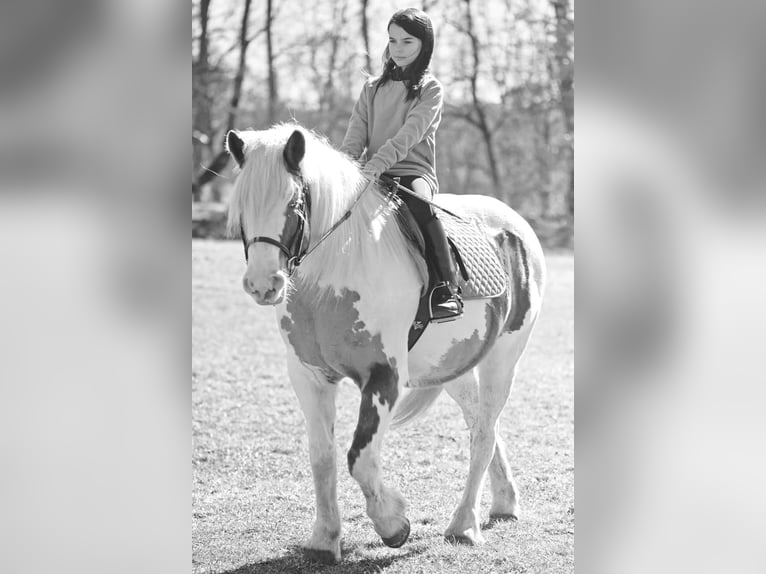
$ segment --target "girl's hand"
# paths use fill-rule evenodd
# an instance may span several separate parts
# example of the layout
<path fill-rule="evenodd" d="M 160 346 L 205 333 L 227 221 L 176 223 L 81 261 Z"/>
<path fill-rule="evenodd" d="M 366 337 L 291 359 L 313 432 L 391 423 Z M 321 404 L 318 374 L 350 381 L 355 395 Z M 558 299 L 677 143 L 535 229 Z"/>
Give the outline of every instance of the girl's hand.
<path fill-rule="evenodd" d="M 373 182 L 377 182 L 381 173 L 368 164 L 363 167 L 362 171 L 362 175 L 363 175 L 369 180 Z"/>

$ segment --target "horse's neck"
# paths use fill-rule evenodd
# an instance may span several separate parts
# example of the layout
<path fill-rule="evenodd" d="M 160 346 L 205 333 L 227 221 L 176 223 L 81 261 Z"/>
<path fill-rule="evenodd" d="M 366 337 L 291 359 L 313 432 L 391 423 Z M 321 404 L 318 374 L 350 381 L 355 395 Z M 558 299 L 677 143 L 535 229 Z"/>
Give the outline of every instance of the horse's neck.
<path fill-rule="evenodd" d="M 406 241 L 399 228 L 394 210 L 375 189 L 357 192 L 363 194 L 356 204 L 357 195 L 349 196 L 344 210 L 351 209 L 351 215 L 333 231 L 327 237 L 305 261 L 301 268 L 301 275 L 304 283 L 321 287 L 332 286 L 337 289 L 345 286 L 356 289 L 384 288 L 385 284 L 396 279 L 399 274 L 406 273 L 407 267 L 406 263 L 410 256 Z M 335 222 L 329 222 L 313 241 L 319 241 Z"/>

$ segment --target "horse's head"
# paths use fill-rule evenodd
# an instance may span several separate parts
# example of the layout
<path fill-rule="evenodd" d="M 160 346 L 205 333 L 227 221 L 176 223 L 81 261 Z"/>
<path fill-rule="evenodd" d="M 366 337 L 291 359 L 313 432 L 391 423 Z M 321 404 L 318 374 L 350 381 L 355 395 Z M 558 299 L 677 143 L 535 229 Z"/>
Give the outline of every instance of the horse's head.
<path fill-rule="evenodd" d="M 285 295 L 287 280 L 307 248 L 310 233 L 308 212 L 310 199 L 307 186 L 301 174 L 300 165 L 305 154 L 306 142 L 301 130 L 294 128 L 285 141 L 289 129 L 283 127 L 265 132 L 245 132 L 229 131 L 226 137 L 227 149 L 241 169 L 229 210 L 229 227 L 231 231 L 239 231 L 242 237 L 247 265 L 243 280 L 243 288 L 260 305 L 274 305 L 280 303 Z"/>

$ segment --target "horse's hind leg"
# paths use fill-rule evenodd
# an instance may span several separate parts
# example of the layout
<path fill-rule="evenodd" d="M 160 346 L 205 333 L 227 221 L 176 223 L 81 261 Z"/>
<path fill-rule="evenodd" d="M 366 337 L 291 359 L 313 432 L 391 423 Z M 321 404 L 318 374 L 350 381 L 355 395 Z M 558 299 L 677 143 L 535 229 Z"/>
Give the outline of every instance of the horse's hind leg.
<path fill-rule="evenodd" d="M 470 432 L 470 461 L 468 477 L 461 501 L 453 514 L 449 525 L 444 534 L 446 539 L 453 542 L 472 544 L 479 544 L 484 542 L 480 527 L 480 500 L 482 488 L 487 471 L 494 456 L 496 444 L 496 421 L 499 413 L 487 417 L 486 409 L 481 408 L 480 388 L 475 370 L 446 385 L 446 390 L 460 406 Z"/>
<path fill-rule="evenodd" d="M 405 515 L 406 503 L 402 495 L 393 489 L 383 485 L 380 461 L 380 451 L 382 440 L 391 420 L 393 407 L 398 396 L 399 377 L 404 375 L 389 364 L 377 364 L 371 367 L 367 381 L 361 381 L 361 399 L 358 423 L 348 455 L 349 472 L 359 484 L 367 501 L 367 514 L 372 520 L 376 531 L 387 546 L 397 548 L 405 544 L 410 532 L 410 524 Z"/>
<path fill-rule="evenodd" d="M 480 366 L 470 373 L 446 385 L 446 390 L 460 406 L 470 431 L 471 450 L 469 472 L 463 496 L 445 533 L 445 537 L 452 541 L 473 544 L 484 542 L 480 527 L 480 500 L 483 483 L 488 469 L 491 478 L 492 494 L 491 517 L 515 517 L 518 513 L 518 499 L 516 487 L 504 451 L 504 446 L 498 435 L 498 420 L 510 393 L 517 361 L 523 349 L 519 350 L 516 337 L 507 337 L 499 341 Z"/>
<path fill-rule="evenodd" d="M 496 362 L 483 363 L 480 367 L 482 381 L 489 394 L 494 387 L 498 399 L 502 397 L 502 405 L 506 403 L 514 380 L 518 364 L 526 348 L 535 320 L 528 321 L 519 331 L 507 334 L 498 341 L 492 352 Z M 509 520 L 517 520 L 519 516 L 519 503 L 518 490 L 507 457 L 505 444 L 499 433 L 499 421 L 496 427 L 496 443 L 494 455 L 489 470 L 491 483 L 492 501 L 490 511 L 490 520 L 496 521 Z"/>
<path fill-rule="evenodd" d="M 478 383 L 474 370 L 469 372 L 444 386 L 447 392 L 458 404 L 461 408 L 470 433 L 471 448 L 470 467 L 468 479 L 461 501 L 453 514 L 449 525 L 444 534 L 446 539 L 455 542 L 480 543 L 484 541 L 480 531 L 479 508 L 479 498 L 486 469 L 492 455 L 492 449 L 485 446 L 482 453 L 476 447 L 477 443 L 487 441 L 479 441 L 477 435 L 481 432 L 478 427 L 479 412 L 479 392 Z"/>
<path fill-rule="evenodd" d="M 337 479 L 335 438 L 334 433 L 336 385 L 329 382 L 324 377 L 301 364 L 295 356 L 288 355 L 288 372 L 306 420 L 311 465 L 314 483 L 316 503 L 316 516 L 311 537 L 305 546 L 306 557 L 325 563 L 336 563 L 341 561 L 340 541 L 341 537 L 341 527 L 336 488 Z"/>
<path fill-rule="evenodd" d="M 497 427 L 495 434 L 495 450 L 488 469 L 490 478 L 492 499 L 490 514 L 490 520 L 516 520 L 519 514 L 518 491 L 507 457 L 505 444 Z M 461 408 L 468 428 L 472 430 L 479 415 L 478 390 L 478 382 L 474 375 L 471 371 L 461 379 L 453 382 L 446 387 L 448 392 Z"/>
<path fill-rule="evenodd" d="M 492 497 L 490 512 L 490 520 L 494 521 L 511 520 L 517 520 L 519 515 L 518 491 L 507 457 L 505 444 L 498 430 L 496 437 L 496 445 L 494 455 L 489 469 Z"/>

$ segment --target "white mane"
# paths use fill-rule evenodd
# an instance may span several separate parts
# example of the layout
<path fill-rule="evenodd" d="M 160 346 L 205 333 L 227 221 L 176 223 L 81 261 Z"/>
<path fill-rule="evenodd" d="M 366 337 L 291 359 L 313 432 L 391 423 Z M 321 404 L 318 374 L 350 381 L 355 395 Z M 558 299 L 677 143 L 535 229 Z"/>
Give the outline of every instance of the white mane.
<path fill-rule="evenodd" d="M 308 186 L 311 199 L 311 235 L 309 249 L 313 248 L 326 231 L 340 220 L 358 196 L 362 194 L 368 182 L 361 174 L 357 165 L 346 156 L 331 147 L 325 139 L 294 124 L 283 124 L 266 131 L 239 133 L 245 144 L 245 160 L 230 203 L 228 225 L 230 233 L 238 234 L 241 217 L 252 210 L 262 210 L 275 202 L 286 204 L 290 197 L 300 189 L 297 178 L 288 173 L 282 154 L 287 140 L 296 129 L 303 133 L 306 143 L 305 155 L 300 165 L 301 174 Z M 400 231 L 393 208 L 377 189 L 368 189 L 353 209 L 352 214 L 309 255 L 299 268 L 299 274 L 309 281 L 332 275 L 333 283 L 348 284 L 348 278 L 366 274 L 373 282 L 383 269 L 396 265 L 404 265 L 411 260 L 410 246 Z"/>

